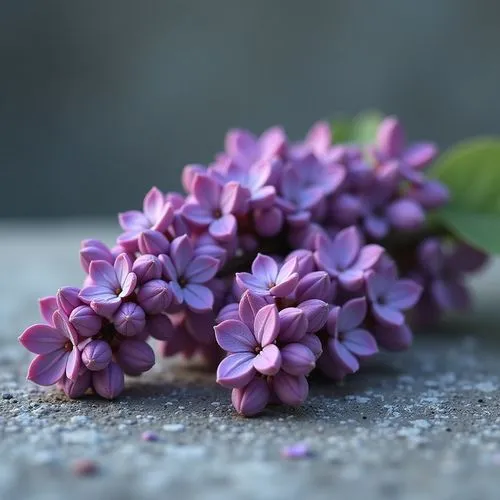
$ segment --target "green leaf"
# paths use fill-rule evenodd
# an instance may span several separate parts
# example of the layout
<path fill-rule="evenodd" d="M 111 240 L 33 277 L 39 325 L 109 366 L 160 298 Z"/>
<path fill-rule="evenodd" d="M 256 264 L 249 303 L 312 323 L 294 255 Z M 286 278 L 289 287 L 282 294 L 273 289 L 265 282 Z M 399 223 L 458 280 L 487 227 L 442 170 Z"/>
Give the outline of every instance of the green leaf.
<path fill-rule="evenodd" d="M 356 143 L 365 144 L 373 142 L 376 136 L 377 128 L 384 116 L 379 112 L 374 110 L 370 110 L 361 113 L 352 118 L 342 117 L 331 122 L 335 143 Z"/>
<path fill-rule="evenodd" d="M 440 158 L 429 173 L 433 177 L 447 185 L 450 191 L 451 202 L 435 214 L 436 218 L 446 227 L 469 243 L 489 253 L 500 253 L 500 140 L 493 138 L 479 138 L 462 143 L 451 149 Z"/>

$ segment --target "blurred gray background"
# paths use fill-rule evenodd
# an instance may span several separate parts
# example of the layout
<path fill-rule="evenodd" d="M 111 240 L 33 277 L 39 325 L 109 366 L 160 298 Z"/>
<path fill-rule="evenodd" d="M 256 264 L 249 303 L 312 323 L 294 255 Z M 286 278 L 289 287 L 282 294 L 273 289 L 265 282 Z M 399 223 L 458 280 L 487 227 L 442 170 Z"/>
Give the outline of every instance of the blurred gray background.
<path fill-rule="evenodd" d="M 341 112 L 354 113 L 369 107 L 400 115 L 414 138 L 432 138 L 444 147 L 467 136 L 500 133 L 500 2 L 492 0 L 354 0 L 306 1 L 294 0 L 74 1 L 0 1 L 0 217 L 34 217 L 105 214 L 139 206 L 145 192 L 154 184 L 166 190 L 180 188 L 179 173 L 184 163 L 209 161 L 222 146 L 224 133 L 231 126 L 243 126 L 258 132 L 275 123 L 284 124 L 292 138 L 300 137 L 314 120 Z"/>

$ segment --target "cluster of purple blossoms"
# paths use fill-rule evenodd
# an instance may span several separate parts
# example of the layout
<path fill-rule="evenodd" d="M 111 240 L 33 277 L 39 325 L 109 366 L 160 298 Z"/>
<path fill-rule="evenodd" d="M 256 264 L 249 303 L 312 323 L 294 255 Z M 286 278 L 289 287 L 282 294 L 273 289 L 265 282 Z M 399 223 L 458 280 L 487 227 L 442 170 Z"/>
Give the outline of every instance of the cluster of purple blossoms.
<path fill-rule="evenodd" d="M 381 349 L 400 350 L 409 346 L 413 337 L 404 313 L 413 308 L 436 311 L 462 308 L 468 303 L 462 276 L 482 265 L 485 256 L 461 244 L 449 252 L 442 240 L 426 233 L 426 215 L 449 200 L 446 187 L 424 175 L 438 151 L 431 143 L 407 144 L 402 127 L 393 116 L 382 121 L 373 145 L 334 144 L 328 123 L 316 123 L 301 143 L 290 142 L 282 128 L 274 127 L 257 137 L 245 130 L 229 130 L 224 149 L 210 165 L 189 164 L 183 169 L 182 180 L 186 195 L 152 188 L 144 199 L 142 211 L 132 210 L 118 215 L 122 230 L 113 249 L 96 240 L 85 240 L 79 253 L 86 277 L 81 288 L 66 287 L 39 302 L 44 322 L 30 327 L 19 337 L 22 344 L 36 356 L 29 367 L 28 378 L 41 385 L 58 385 L 71 398 L 92 391 L 111 400 L 124 388 L 124 375 L 136 376 L 150 369 L 156 360 L 150 339 L 156 339 L 159 352 L 165 356 L 183 355 L 187 359 L 199 354 L 217 368 L 217 381 L 232 390 L 232 401 L 239 414 L 256 415 L 272 402 L 299 406 L 309 394 L 307 377 L 315 368 L 336 381 L 357 371 L 364 360 Z"/>

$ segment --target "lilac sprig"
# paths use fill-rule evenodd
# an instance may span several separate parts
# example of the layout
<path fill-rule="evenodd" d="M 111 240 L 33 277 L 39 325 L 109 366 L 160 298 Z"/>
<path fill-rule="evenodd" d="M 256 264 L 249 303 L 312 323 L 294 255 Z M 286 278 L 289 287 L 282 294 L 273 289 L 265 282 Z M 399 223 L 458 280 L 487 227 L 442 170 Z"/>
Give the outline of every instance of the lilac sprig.
<path fill-rule="evenodd" d="M 432 143 L 408 144 L 401 123 L 392 116 L 381 121 L 373 145 L 334 144 L 332 131 L 326 122 L 316 123 L 301 142 L 290 142 L 281 126 L 271 128 L 258 137 L 239 128 L 228 131 L 224 149 L 210 165 L 187 164 L 181 178 L 187 195 L 152 188 L 144 198 L 142 210 L 128 210 L 118 216 L 123 231 L 112 248 L 95 239 L 83 240 L 79 255 L 85 278 L 81 287 L 66 287 L 39 302 L 44 322 L 28 327 L 19 340 L 34 356 L 27 378 L 41 385 L 57 385 L 71 398 L 93 392 L 111 400 L 124 389 L 124 375 L 136 376 L 150 369 L 156 360 L 150 340 L 157 340 L 161 355 L 191 358 L 199 354 L 218 369 L 218 383 L 232 389 L 232 401 L 239 414 L 256 415 L 270 403 L 302 404 L 308 395 L 308 374 L 316 368 L 335 381 L 356 372 L 364 361 L 382 349 L 399 350 L 409 347 L 413 336 L 405 315 L 413 310 L 428 319 L 443 311 L 461 309 L 469 304 L 463 276 L 481 267 L 486 256 L 458 243 L 449 251 L 440 235 L 431 234 L 427 222 L 429 213 L 447 203 L 449 196 L 446 186 L 426 177 L 426 171 L 438 152 Z M 392 242 L 407 240 L 401 253 Z"/>

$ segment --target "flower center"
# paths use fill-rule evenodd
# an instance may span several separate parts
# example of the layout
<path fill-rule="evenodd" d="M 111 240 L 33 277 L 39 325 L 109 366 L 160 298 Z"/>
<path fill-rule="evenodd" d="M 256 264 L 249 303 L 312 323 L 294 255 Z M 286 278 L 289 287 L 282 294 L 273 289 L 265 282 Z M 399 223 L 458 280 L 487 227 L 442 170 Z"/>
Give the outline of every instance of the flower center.
<path fill-rule="evenodd" d="M 73 348 L 73 344 L 69 341 L 67 341 L 64 345 L 64 350 L 67 352 L 71 352 Z"/>
<path fill-rule="evenodd" d="M 262 351 L 262 347 L 260 346 L 256 346 L 254 350 L 256 354 L 258 354 Z"/>
<path fill-rule="evenodd" d="M 183 276 L 182 276 L 178 278 L 178 283 L 183 289 L 188 283 L 187 279 Z"/>
<path fill-rule="evenodd" d="M 213 213 L 213 217 L 216 219 L 218 219 L 222 217 L 222 213 L 220 209 L 215 209 Z"/>
<path fill-rule="evenodd" d="M 116 291 L 114 291 L 117 296 L 118 296 L 122 293 L 122 289 L 119 287 L 114 290 Z"/>

